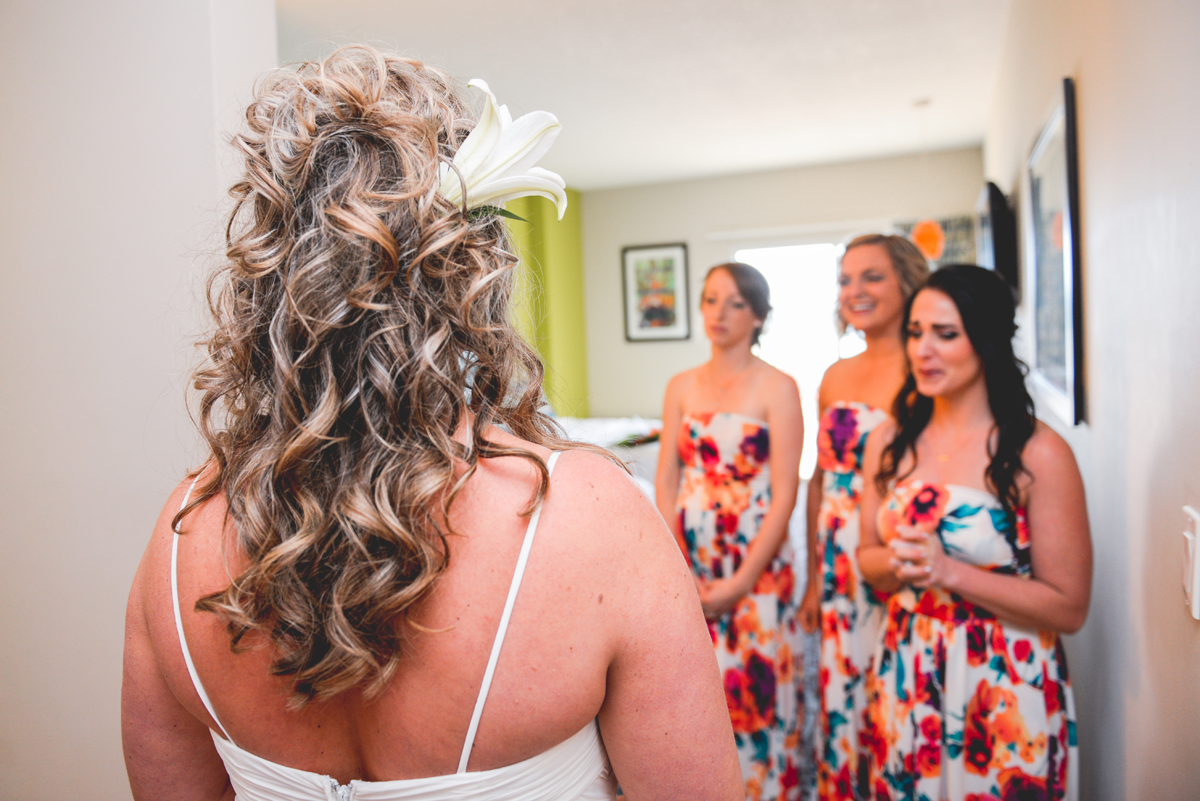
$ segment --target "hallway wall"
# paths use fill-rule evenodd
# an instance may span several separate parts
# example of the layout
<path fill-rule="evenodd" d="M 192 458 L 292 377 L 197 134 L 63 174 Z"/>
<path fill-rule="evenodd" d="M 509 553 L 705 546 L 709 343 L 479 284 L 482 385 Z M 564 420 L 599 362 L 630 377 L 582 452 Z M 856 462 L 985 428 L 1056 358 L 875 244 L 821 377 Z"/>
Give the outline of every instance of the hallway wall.
<path fill-rule="evenodd" d="M 1083 799 L 1194 799 L 1200 780 L 1200 625 L 1184 609 L 1181 592 L 1183 504 L 1200 505 L 1200 317 L 1194 305 L 1200 298 L 1200 161 L 1195 138 L 1200 126 L 1200 4 L 1186 0 L 1013 0 L 998 84 L 985 145 L 985 174 L 1011 192 L 1035 139 L 1048 118 L 1064 75 L 1076 79 L 1080 154 L 1088 424 L 1071 429 L 1041 409 L 1040 414 L 1070 440 L 1084 473 L 1096 553 L 1092 611 L 1086 626 L 1067 642 L 1079 713 Z"/>
<path fill-rule="evenodd" d="M 113 0 L 103 3 L 44 0 L 0 4 L 0 224 L 0 443 L 0 545 L 0 677 L 0 797 L 36 801 L 129 799 L 118 719 L 125 599 L 137 563 L 164 500 L 199 453 L 182 401 L 192 355 L 185 346 L 200 329 L 197 277 L 220 229 L 216 210 L 224 190 L 215 142 L 232 109 L 247 97 L 254 77 L 276 63 L 273 0 Z"/>

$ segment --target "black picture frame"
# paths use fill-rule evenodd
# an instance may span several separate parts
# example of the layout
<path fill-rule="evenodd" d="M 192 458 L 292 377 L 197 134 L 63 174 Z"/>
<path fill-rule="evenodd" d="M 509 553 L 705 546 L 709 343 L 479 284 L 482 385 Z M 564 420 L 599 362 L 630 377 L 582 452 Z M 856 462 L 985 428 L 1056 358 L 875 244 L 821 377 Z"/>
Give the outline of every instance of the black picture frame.
<path fill-rule="evenodd" d="M 1071 78 L 1063 79 L 1061 100 L 1031 151 L 1024 173 L 1025 202 L 1022 207 L 1030 281 L 1026 292 L 1033 305 L 1033 352 L 1031 381 L 1038 399 L 1068 425 L 1077 425 L 1086 421 L 1086 402 L 1084 364 L 1083 282 L 1079 190 L 1078 148 L 1075 83 Z"/>
<path fill-rule="evenodd" d="M 625 337 L 628 342 L 687 340 L 690 336 L 687 248 L 686 243 L 630 246 L 622 249 L 622 278 Z"/>
<path fill-rule="evenodd" d="M 1016 290 L 1020 291 L 1020 272 L 1017 221 L 1012 208 L 1004 194 L 995 183 L 987 181 L 982 189 L 976 203 L 974 223 L 976 251 L 976 263 L 998 273 Z"/>

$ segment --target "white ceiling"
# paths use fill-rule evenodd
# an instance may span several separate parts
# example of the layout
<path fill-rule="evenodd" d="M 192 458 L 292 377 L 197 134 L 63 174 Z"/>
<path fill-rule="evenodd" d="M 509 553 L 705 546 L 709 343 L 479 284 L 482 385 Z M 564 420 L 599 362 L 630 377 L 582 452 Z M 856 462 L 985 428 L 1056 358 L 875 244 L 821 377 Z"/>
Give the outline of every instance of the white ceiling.
<path fill-rule="evenodd" d="M 984 134 L 1009 0 L 694 0 L 689 3 L 640 0 L 277 0 L 280 57 L 283 62 L 319 58 L 340 44 L 365 41 L 427 60 L 462 78 L 483 78 L 515 115 L 538 109 L 554 112 L 564 129 L 542 165 L 560 173 L 573 188 L 587 190 L 977 145 Z"/>

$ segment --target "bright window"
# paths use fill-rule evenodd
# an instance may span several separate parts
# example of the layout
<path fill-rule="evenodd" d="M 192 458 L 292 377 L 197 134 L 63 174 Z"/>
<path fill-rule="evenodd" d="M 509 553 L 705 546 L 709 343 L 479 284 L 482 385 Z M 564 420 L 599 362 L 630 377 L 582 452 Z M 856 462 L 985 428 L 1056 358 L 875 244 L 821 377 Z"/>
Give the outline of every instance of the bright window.
<path fill-rule="evenodd" d="M 836 360 L 861 352 L 865 347 L 861 337 L 852 332 L 838 339 L 835 312 L 837 296 L 837 260 L 843 246 L 832 243 L 737 250 L 735 259 L 751 265 L 762 271 L 770 286 L 773 311 L 760 345 L 760 354 L 762 358 L 795 378 L 800 388 L 805 427 L 805 437 L 800 469 L 801 478 L 811 478 L 816 463 L 817 391 L 825 369 Z"/>

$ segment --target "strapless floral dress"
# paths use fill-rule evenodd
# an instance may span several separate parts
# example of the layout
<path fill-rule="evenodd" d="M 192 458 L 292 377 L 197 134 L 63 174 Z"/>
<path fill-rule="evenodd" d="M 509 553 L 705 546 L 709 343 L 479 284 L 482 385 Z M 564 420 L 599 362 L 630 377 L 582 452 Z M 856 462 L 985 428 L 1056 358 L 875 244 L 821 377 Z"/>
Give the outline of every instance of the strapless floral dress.
<path fill-rule="evenodd" d="M 709 625 L 724 685 L 748 800 L 800 799 L 801 724 L 803 708 L 802 632 L 798 625 L 796 587 L 791 545 L 786 541 L 750 591 L 731 611 Z M 686 415 L 682 423 L 678 444 L 682 470 L 676 509 L 689 561 L 695 574 L 704 581 L 733 576 L 771 503 L 769 459 L 770 439 L 766 422 L 733 413 Z"/>
<path fill-rule="evenodd" d="M 817 798 L 823 801 L 841 801 L 855 798 L 858 779 L 859 730 L 866 699 L 863 678 L 875 647 L 884 615 L 884 600 L 864 583 L 855 557 L 859 541 L 859 510 L 863 479 L 862 472 L 863 453 L 867 437 L 874 428 L 889 418 L 887 413 L 866 403 L 841 401 L 829 405 L 821 417 L 818 434 L 818 463 L 823 472 L 823 497 L 817 520 L 817 554 L 821 592 L 820 714 L 818 723 Z"/>
<path fill-rule="evenodd" d="M 870 765 L 870 790 L 876 801 L 948 801 L 952 799 L 1072 799 L 1077 791 L 1075 711 L 1062 644 L 1057 633 L 1028 630 L 996 619 L 990 612 L 944 590 L 904 588 L 890 596 L 886 625 L 867 680 L 868 706 L 863 735 Z M 880 539 L 891 541 L 899 525 L 914 526 L 939 536 L 947 553 L 957 559 L 999 573 L 1029 578 L 1031 574 L 1029 535 L 1022 510 L 1011 516 L 991 493 L 970 487 L 902 481 L 884 500 L 879 513 Z"/>

